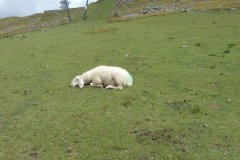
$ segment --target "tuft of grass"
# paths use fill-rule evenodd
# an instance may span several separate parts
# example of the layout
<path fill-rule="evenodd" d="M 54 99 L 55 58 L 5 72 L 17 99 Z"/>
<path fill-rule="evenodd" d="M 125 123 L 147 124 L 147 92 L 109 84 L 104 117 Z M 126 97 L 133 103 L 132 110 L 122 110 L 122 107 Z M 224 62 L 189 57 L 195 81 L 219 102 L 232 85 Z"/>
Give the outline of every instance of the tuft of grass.
<path fill-rule="evenodd" d="M 225 50 L 222 52 L 226 54 L 230 53 L 230 49 L 229 48 Z"/>
<path fill-rule="evenodd" d="M 198 105 L 196 105 L 192 108 L 191 112 L 194 113 L 198 113 L 202 110 L 201 109 Z"/>
<path fill-rule="evenodd" d="M 223 51 L 224 54 L 228 54 L 232 51 L 229 50 L 231 49 L 238 45 L 237 43 L 230 43 L 227 45 L 227 49 Z"/>
<path fill-rule="evenodd" d="M 119 29 L 117 28 L 95 28 L 93 29 L 92 29 L 86 32 L 87 34 L 91 34 L 104 33 L 108 32 L 113 33 L 114 33 Z"/>
<path fill-rule="evenodd" d="M 217 54 L 209 54 L 209 56 L 217 56 Z"/>
<path fill-rule="evenodd" d="M 229 43 L 227 46 L 227 48 L 231 49 L 232 48 L 238 45 L 237 43 Z"/>
<path fill-rule="evenodd" d="M 198 47 L 202 45 L 199 43 L 196 44 L 197 48 Z"/>

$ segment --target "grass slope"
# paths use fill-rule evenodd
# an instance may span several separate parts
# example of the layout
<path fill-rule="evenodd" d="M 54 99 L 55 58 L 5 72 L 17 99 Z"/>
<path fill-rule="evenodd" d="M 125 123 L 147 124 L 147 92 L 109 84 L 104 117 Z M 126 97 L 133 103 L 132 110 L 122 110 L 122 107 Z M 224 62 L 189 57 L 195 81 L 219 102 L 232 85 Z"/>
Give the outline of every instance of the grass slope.
<path fill-rule="evenodd" d="M 51 11 L 44 13 L 40 13 L 24 17 L 11 17 L 0 19 L 0 39 L 10 37 L 15 35 L 39 30 L 64 24 L 69 23 L 67 18 L 66 15 L 66 11 L 62 10 L 54 10 L 56 11 Z M 80 16 L 83 12 L 84 8 L 73 8 L 75 9 L 70 9 L 70 13 L 71 15 L 72 21 L 78 21 L 80 20 Z"/>
<path fill-rule="evenodd" d="M 235 160 L 239 159 L 240 118 L 239 81 L 240 38 L 239 31 L 239 11 L 224 12 L 205 13 L 195 12 L 145 18 L 124 22 L 109 23 L 95 20 L 71 24 L 27 34 L 22 37 L 14 37 L 0 40 L 0 102 L 0 159 L 122 159 L 207 159 L 211 160 L 228 159 Z M 81 90 L 70 88 L 69 84 L 73 76 L 100 64 L 115 65 L 128 69 L 134 79 L 133 87 L 118 91 L 87 87 Z"/>

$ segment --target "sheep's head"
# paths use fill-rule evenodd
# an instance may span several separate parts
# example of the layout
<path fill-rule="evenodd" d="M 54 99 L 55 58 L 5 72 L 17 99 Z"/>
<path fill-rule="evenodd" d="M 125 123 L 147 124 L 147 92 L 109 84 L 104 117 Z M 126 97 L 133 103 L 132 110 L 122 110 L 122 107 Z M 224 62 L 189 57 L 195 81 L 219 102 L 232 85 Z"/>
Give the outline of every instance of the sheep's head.
<path fill-rule="evenodd" d="M 79 86 L 81 88 L 85 87 L 84 86 L 84 82 L 81 76 L 77 76 L 72 80 L 71 85 L 72 87 L 76 87 Z"/>

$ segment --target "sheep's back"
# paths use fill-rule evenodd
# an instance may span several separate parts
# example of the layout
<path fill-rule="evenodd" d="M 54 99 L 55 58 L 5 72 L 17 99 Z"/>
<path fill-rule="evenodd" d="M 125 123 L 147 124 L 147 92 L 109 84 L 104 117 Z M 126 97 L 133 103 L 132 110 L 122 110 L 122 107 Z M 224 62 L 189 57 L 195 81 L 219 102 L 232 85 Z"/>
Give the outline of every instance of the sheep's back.
<path fill-rule="evenodd" d="M 101 66 L 94 68 L 92 73 L 92 77 L 93 81 L 99 82 L 100 83 L 105 86 L 110 85 L 118 85 L 131 86 L 132 84 L 132 77 L 125 69 L 118 67 L 104 66 Z"/>

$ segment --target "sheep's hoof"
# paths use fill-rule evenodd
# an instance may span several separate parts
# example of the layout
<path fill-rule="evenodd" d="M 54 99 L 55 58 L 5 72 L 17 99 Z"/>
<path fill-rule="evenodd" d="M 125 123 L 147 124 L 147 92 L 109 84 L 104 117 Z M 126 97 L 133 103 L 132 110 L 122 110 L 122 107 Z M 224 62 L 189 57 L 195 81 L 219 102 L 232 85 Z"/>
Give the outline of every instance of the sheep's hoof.
<path fill-rule="evenodd" d="M 98 87 L 103 88 L 103 85 L 99 85 L 95 84 L 92 82 L 91 81 L 90 86 L 94 87 Z"/>
<path fill-rule="evenodd" d="M 123 87 L 121 86 L 116 86 L 110 85 L 105 88 L 107 89 L 123 89 Z"/>

